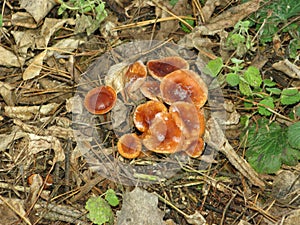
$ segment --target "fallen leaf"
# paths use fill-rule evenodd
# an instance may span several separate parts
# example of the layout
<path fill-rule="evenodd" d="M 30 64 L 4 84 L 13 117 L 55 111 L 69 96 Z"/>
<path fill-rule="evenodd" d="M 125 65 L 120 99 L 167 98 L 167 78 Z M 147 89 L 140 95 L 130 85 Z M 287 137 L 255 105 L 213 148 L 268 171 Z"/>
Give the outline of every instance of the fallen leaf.
<path fill-rule="evenodd" d="M 1 54 L 0 61 L 0 65 L 8 67 L 20 67 L 24 64 L 25 60 L 24 58 L 20 57 L 19 57 L 12 52 L 1 46 L 0 47 L 0 56 Z"/>
<path fill-rule="evenodd" d="M 13 90 L 14 90 L 14 86 L 13 88 L 10 84 L 6 83 L 0 82 L 0 94 L 5 102 L 8 106 L 14 106 L 15 104 L 16 98 L 15 94 Z"/>
<path fill-rule="evenodd" d="M 46 55 L 47 51 L 48 50 L 45 50 L 39 54 L 36 56 L 35 56 L 33 60 L 26 69 L 23 74 L 23 80 L 28 80 L 33 78 L 39 75 L 41 70 L 42 70 L 43 61 Z"/>
<path fill-rule="evenodd" d="M 12 15 L 12 20 L 11 18 L 12 25 L 17 26 L 28 28 L 32 29 L 37 28 L 37 25 L 35 21 L 31 15 L 29 13 L 25 12 L 17 12 Z"/>

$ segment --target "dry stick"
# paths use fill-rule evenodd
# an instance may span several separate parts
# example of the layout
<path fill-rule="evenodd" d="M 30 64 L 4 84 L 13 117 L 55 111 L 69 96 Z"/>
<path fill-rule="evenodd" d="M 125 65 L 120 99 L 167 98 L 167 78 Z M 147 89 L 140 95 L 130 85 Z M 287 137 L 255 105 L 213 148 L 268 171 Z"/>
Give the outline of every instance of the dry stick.
<path fill-rule="evenodd" d="M 203 14 L 201 5 L 198 0 L 193 0 L 193 2 L 197 9 L 200 15 L 202 23 L 205 23 L 206 22 Z"/>
<path fill-rule="evenodd" d="M 10 204 L 0 195 L 0 200 L 2 201 L 13 211 L 26 223 L 29 225 L 32 225 L 30 221 L 25 217 L 16 209 Z"/>
<path fill-rule="evenodd" d="M 157 0 L 152 0 L 156 5 L 164 11 L 165 11 L 171 15 L 175 17 L 179 20 L 185 25 L 189 28 L 187 29 L 193 30 L 193 27 L 188 23 L 184 20 L 170 11 L 164 6 L 160 4 Z"/>
<path fill-rule="evenodd" d="M 229 201 L 226 205 L 222 215 L 222 218 L 220 224 L 221 225 L 223 224 L 225 220 L 225 216 L 228 209 L 231 203 L 236 196 L 238 194 L 236 193 L 235 192 Z"/>
<path fill-rule="evenodd" d="M 195 20 L 195 19 L 190 17 L 184 16 L 180 16 L 174 17 L 168 17 L 156 19 L 153 19 L 145 21 L 137 22 L 124 25 L 119 26 L 112 29 L 112 31 L 115 31 L 127 29 L 138 27 L 146 26 L 151 24 L 155 24 L 161 22 L 173 20 L 177 20 L 178 18 L 182 19 L 186 19 Z"/>

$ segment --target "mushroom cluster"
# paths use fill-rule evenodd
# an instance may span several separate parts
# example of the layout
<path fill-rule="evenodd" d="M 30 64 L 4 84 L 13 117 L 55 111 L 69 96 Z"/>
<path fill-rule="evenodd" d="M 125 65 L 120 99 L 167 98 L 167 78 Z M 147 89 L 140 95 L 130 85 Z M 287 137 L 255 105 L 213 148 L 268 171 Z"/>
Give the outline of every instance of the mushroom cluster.
<path fill-rule="evenodd" d="M 142 152 L 143 148 L 151 152 L 167 154 L 179 152 L 183 152 L 192 157 L 199 157 L 202 153 L 204 149 L 204 142 L 203 137 L 205 129 L 205 120 L 203 108 L 208 96 L 208 90 L 206 85 L 199 75 L 189 69 L 189 65 L 187 61 L 178 56 L 173 56 L 160 59 L 150 60 L 145 64 L 141 61 L 134 62 L 126 67 L 125 71 L 122 75 L 123 94 L 130 98 L 131 94 L 137 91 L 141 93 L 148 100 L 137 106 L 133 114 L 133 122 L 136 132 L 134 133 L 125 134 L 119 138 L 117 145 L 119 154 L 125 158 L 132 159 L 138 157 Z M 84 103 L 89 112 L 97 114 L 104 114 L 111 110 L 116 101 L 117 95 L 113 88 L 107 84 L 107 86 L 103 86 L 93 89 L 86 95 Z"/>

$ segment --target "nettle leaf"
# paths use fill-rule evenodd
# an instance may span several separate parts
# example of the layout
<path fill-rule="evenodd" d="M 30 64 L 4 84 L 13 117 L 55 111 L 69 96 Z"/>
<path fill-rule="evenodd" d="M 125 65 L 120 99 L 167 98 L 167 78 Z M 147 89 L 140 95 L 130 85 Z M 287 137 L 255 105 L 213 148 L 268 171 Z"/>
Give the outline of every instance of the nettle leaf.
<path fill-rule="evenodd" d="M 300 122 L 297 122 L 288 127 L 288 140 L 290 145 L 294 148 L 296 148 L 300 150 Z"/>
<path fill-rule="evenodd" d="M 249 85 L 253 87 L 258 87 L 262 84 L 262 80 L 261 75 L 258 68 L 257 68 L 253 66 L 249 66 L 246 71 L 245 70 L 244 76 Z"/>
<path fill-rule="evenodd" d="M 249 126 L 248 131 L 248 138 L 246 142 L 246 145 L 248 148 L 246 152 L 246 157 L 248 161 L 255 170 L 260 173 L 274 173 L 278 171 L 283 163 L 290 165 L 295 165 L 300 158 L 300 154 L 293 148 L 289 145 L 288 140 L 286 129 L 281 127 L 278 123 L 274 122 L 270 124 L 267 119 L 262 118 L 257 121 L 257 124 L 253 123 Z"/>
<path fill-rule="evenodd" d="M 112 210 L 110 206 L 103 198 L 99 197 L 92 197 L 87 200 L 85 208 L 89 211 L 89 212 L 87 216 L 93 223 L 100 225 L 105 223 L 109 224 L 113 224 L 114 216 Z"/>
<path fill-rule="evenodd" d="M 294 104 L 300 102 L 300 92 L 296 89 L 283 89 L 281 95 L 280 100 L 283 105 L 289 105 Z"/>
<path fill-rule="evenodd" d="M 281 94 L 281 90 L 278 88 L 266 88 L 267 91 L 271 93 L 276 95 L 280 95 Z"/>
<path fill-rule="evenodd" d="M 239 89 L 241 92 L 243 94 L 247 96 L 251 96 L 252 95 L 252 91 L 249 85 L 250 84 L 248 84 L 245 82 L 241 80 L 240 79 L 239 85 Z"/>
<path fill-rule="evenodd" d="M 239 80 L 239 75 L 234 73 L 228 73 L 226 76 L 226 81 L 229 85 L 233 86 L 237 86 L 239 84 L 240 78 Z"/>
<path fill-rule="evenodd" d="M 223 62 L 222 58 L 219 57 L 213 60 L 210 60 L 204 69 L 204 71 L 203 72 L 210 75 L 210 76 L 215 77 L 218 75 L 221 70 L 223 66 Z"/>
<path fill-rule="evenodd" d="M 264 79 L 263 82 L 265 86 L 270 87 L 274 87 L 276 84 L 276 82 L 275 82 L 270 79 Z"/>
<path fill-rule="evenodd" d="M 266 107 L 267 107 L 271 109 L 274 109 L 275 107 L 274 103 L 273 98 L 267 98 L 262 100 L 258 103 L 260 104 L 262 104 L 258 106 L 258 111 L 261 115 L 268 116 L 272 115 L 272 112 L 270 112 Z M 263 106 L 261 105 L 265 105 Z M 265 108 L 264 106 L 265 106 L 266 106 Z"/>
<path fill-rule="evenodd" d="M 105 199 L 110 205 L 115 207 L 116 206 L 119 204 L 119 200 L 117 196 L 116 195 L 115 191 L 112 189 L 108 189 L 105 194 Z"/>

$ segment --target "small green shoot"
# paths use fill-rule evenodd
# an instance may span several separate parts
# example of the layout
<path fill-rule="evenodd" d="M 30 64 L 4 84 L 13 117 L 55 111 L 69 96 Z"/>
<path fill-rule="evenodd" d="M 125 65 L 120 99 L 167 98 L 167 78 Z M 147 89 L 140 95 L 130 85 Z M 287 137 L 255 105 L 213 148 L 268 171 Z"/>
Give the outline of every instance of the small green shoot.
<path fill-rule="evenodd" d="M 0 16 L 0 29 L 3 25 L 3 17 L 1 13 Z"/>
<path fill-rule="evenodd" d="M 181 29 L 185 32 L 188 33 L 192 32 L 191 31 L 184 23 L 180 22 Z M 194 27 L 195 25 L 195 21 L 192 19 L 184 19 L 184 21 L 188 23 L 191 27 Z M 190 14 L 188 17 L 191 17 L 192 18 Z"/>
<path fill-rule="evenodd" d="M 59 0 L 60 6 L 58 10 L 58 15 L 60 15 L 64 14 L 68 9 L 76 15 L 76 20 L 75 33 L 80 33 L 86 31 L 88 35 L 89 35 L 95 31 L 100 27 L 100 23 L 107 17 L 107 12 L 105 9 L 105 3 L 101 0 L 69 0 L 67 1 Z"/>
<path fill-rule="evenodd" d="M 248 137 L 247 135 L 245 146 L 248 147 L 246 153 L 246 157 L 248 161 L 255 170 L 260 173 L 268 173 L 268 174 L 277 172 L 280 168 L 282 164 L 293 166 L 297 164 L 300 157 L 300 122 L 295 123 L 289 127 L 283 127 L 278 124 L 279 123 L 273 122 L 270 125 L 268 119 L 262 118 L 257 121 L 257 124 L 253 123 L 249 126 L 247 131 Z M 245 132 L 241 138 L 245 137 Z"/>
<path fill-rule="evenodd" d="M 85 207 L 89 212 L 87 216 L 92 222 L 99 225 L 106 224 L 112 225 L 114 222 L 114 215 L 111 206 L 116 206 L 119 204 L 119 200 L 114 191 L 114 190 L 110 189 L 106 191 L 104 200 L 101 196 L 89 198 L 87 202 Z"/>

